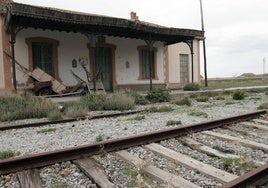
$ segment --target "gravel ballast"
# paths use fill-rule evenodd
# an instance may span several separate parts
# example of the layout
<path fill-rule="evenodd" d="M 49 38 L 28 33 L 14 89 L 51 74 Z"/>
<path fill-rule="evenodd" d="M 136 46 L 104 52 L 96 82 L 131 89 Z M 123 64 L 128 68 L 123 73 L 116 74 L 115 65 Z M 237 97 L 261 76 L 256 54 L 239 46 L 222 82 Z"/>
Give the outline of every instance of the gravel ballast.
<path fill-rule="evenodd" d="M 253 95 L 260 98 L 259 100 L 247 98 L 240 101 L 233 101 L 230 96 L 225 100 L 217 100 L 209 99 L 209 102 L 196 102 L 193 98 L 192 106 L 179 106 L 169 103 L 156 104 L 153 106 L 171 106 L 175 110 L 171 112 L 155 113 L 145 113 L 145 119 L 138 121 L 133 119 L 138 115 L 132 115 L 113 118 L 107 118 L 91 120 L 86 120 L 69 123 L 43 126 L 39 127 L 7 130 L 1 132 L 0 143 L 0 151 L 10 150 L 23 155 L 31 154 L 49 151 L 87 144 L 96 142 L 95 138 L 101 135 L 105 140 L 128 136 L 156 130 L 167 129 L 166 122 L 170 120 L 181 121 L 183 125 L 175 125 L 180 126 L 203 122 L 256 111 L 258 106 L 263 103 L 268 101 L 268 96 L 262 93 Z M 119 187 L 123 187 L 127 185 L 124 181 L 129 182 L 131 178 L 129 175 L 125 175 L 126 164 L 125 164 L 113 155 L 107 154 L 105 158 L 97 157 L 99 162 L 105 167 L 110 166 L 106 169 L 106 173 L 110 176 L 112 180 L 116 181 Z M 46 179 L 54 180 L 50 177 L 65 176 L 64 169 L 56 175 L 52 175 L 57 170 L 63 168 L 64 164 L 58 164 L 59 167 L 52 166 L 41 169 L 42 182 L 45 187 L 51 185 Z M 70 167 L 72 173 L 77 175 L 77 178 L 73 177 L 69 177 L 71 182 L 81 185 L 93 185 L 91 181 L 81 175 L 81 172 L 71 165 L 73 164 L 66 163 Z M 254 160 L 267 161 L 267 154 L 262 152 L 235 145 L 236 149 L 240 150 L 242 154 L 247 155 L 249 151 L 255 153 Z M 218 146 L 219 141 L 209 136 L 204 136 L 199 133 L 195 135 L 194 139 L 210 146 Z M 6 176 L 0 176 L 0 187 L 5 187 L 5 184 L 13 183 L 16 188 L 16 177 L 10 176 L 9 180 Z M 188 115 L 193 111 L 201 111 L 207 114 L 208 117 Z M 219 186 L 217 183 L 202 177 L 200 183 L 201 186 L 206 184 L 206 182 Z M 196 172 L 189 172 L 189 177 L 199 177 L 200 174 L 196 174 Z M 185 149 L 183 153 L 191 153 L 189 149 Z M 155 159 L 157 162 L 161 167 L 161 160 Z M 138 109 L 142 109 L 147 108 L 144 106 L 139 106 Z M 227 143 L 220 147 L 228 148 Z M 205 160 L 205 156 L 201 155 L 200 159 Z M 30 122 L 33 120 L 24 120 L 24 123 Z M 176 169 L 168 169 L 172 172 L 176 172 Z M 231 100 L 233 104 L 225 102 Z M 220 166 L 220 164 L 214 164 L 213 166 Z M 229 129 L 222 132 L 229 132 Z M 168 142 L 162 145 L 169 145 Z M 8 124 L 5 122 L 0 124 Z M 238 171 L 234 173 L 240 174 Z M 65 183 L 63 179 L 61 183 Z M 178 166 L 178 169 L 183 168 Z M 53 183 L 58 183 L 54 181 Z"/>

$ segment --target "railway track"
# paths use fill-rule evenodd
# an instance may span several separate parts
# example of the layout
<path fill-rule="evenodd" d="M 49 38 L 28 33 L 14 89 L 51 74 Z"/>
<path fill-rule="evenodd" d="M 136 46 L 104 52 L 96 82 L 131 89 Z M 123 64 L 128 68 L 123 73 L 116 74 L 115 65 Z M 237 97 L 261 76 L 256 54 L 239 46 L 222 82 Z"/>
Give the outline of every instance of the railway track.
<path fill-rule="evenodd" d="M 144 111 L 142 110 L 135 110 L 133 111 L 121 112 L 108 114 L 104 114 L 98 115 L 81 117 L 77 118 L 70 118 L 61 120 L 49 121 L 39 122 L 22 124 L 8 125 L 4 125 L 0 126 L 0 131 L 8 130 L 13 129 L 17 129 L 33 127 L 39 127 L 43 126 L 56 124 L 73 122 L 87 119 L 88 120 L 98 119 L 116 117 L 121 116 L 125 116 L 140 113 Z"/>
<path fill-rule="evenodd" d="M 268 122 L 258 117 L 267 111 L 259 111 L 257 112 L 216 120 L 208 122 L 181 127 L 152 132 L 134 136 L 106 141 L 98 143 L 33 155 L 18 157 L 0 161 L 0 173 L 3 177 L 8 174 L 15 173 L 19 180 L 21 187 L 40 187 L 45 186 L 40 177 L 40 171 L 50 165 L 58 164 L 69 161 L 78 168 L 97 185 L 101 187 L 117 187 L 116 176 L 117 173 L 111 173 L 107 175 L 107 163 L 110 158 L 124 165 L 120 170 L 128 177 L 129 182 L 123 182 L 118 186 L 125 187 L 134 182 L 131 187 L 149 187 L 153 185 L 167 187 L 245 187 L 249 185 L 267 185 L 268 164 L 267 163 L 268 143 L 267 133 L 268 131 Z M 256 155 L 247 156 L 248 150 L 254 153 L 261 152 L 265 154 L 266 158 L 261 158 Z M 215 143 L 207 143 L 207 137 L 213 137 Z M 237 131 L 241 136 L 237 137 L 232 134 Z M 248 165 L 245 169 L 241 170 L 242 166 L 247 164 Z M 115 167 L 112 171 L 119 171 Z"/>

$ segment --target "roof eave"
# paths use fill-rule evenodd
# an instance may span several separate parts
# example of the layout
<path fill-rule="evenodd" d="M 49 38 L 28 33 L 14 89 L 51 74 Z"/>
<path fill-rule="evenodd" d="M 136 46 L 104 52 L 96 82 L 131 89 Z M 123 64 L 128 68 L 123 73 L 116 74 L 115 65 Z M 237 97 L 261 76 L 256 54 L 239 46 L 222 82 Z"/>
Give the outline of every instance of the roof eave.
<path fill-rule="evenodd" d="M 47 29 L 54 30 L 58 30 L 70 32 L 89 32 L 93 33 L 96 32 L 103 35 L 117 36 L 133 38 L 148 39 L 149 36 L 154 40 L 158 40 L 169 43 L 183 39 L 193 39 L 197 37 L 204 37 L 204 32 L 197 30 L 157 27 L 149 26 L 144 24 L 133 22 L 129 20 L 125 19 L 101 16 L 83 14 L 66 12 L 47 8 L 39 7 L 17 3 L 13 3 L 9 11 L 11 17 L 8 21 L 9 23 L 11 22 L 18 26 L 23 27 L 29 27 Z M 11 24 L 7 24 L 8 27 Z"/>

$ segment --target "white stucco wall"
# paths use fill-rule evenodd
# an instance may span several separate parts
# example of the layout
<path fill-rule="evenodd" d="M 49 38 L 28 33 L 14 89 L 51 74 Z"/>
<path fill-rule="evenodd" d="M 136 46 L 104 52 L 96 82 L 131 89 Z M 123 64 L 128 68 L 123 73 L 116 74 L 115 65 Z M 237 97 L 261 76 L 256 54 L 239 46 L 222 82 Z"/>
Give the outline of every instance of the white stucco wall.
<path fill-rule="evenodd" d="M 3 64 L 4 66 L 3 61 L 3 53 L 2 38 L 2 30 L 0 26 L 0 53 L 1 53 L 0 60 L 0 89 L 4 89 L 5 86 L 4 81 L 4 69 Z M 0 25 L 1 27 L 2 25 L 2 17 L 0 17 Z"/>
<path fill-rule="evenodd" d="M 176 83 L 180 83 L 180 57 L 179 59 L 180 54 L 188 54 L 189 56 L 189 80 L 191 83 L 192 75 L 191 54 L 189 46 L 185 43 L 179 43 L 175 44 L 168 46 L 168 50 L 169 70 L 169 83 L 173 84 Z M 194 54 L 193 56 L 194 60 L 194 82 L 199 82 L 200 70 L 200 65 L 199 42 L 198 40 L 194 40 L 193 44 Z"/>
<path fill-rule="evenodd" d="M 72 70 L 79 75 L 83 75 L 85 80 L 86 76 L 79 64 L 77 68 L 72 68 L 72 60 L 74 59 L 78 60 L 79 56 L 80 57 L 86 56 L 89 61 L 89 52 L 87 46 L 88 41 L 86 37 L 79 33 L 70 33 L 46 30 L 26 29 L 19 32 L 17 36 L 15 47 L 16 57 L 17 61 L 27 68 L 29 67 L 28 48 L 25 39 L 31 37 L 44 37 L 54 39 L 59 41 L 58 51 L 59 71 L 59 75 L 64 84 L 69 85 L 73 85 L 77 83 L 75 79 L 69 71 Z M 115 54 L 115 67 L 116 73 L 115 77 L 118 85 L 133 84 L 148 84 L 148 80 L 138 80 L 139 74 L 139 55 L 137 47 L 147 45 L 143 40 L 132 39 L 126 38 L 110 37 L 106 37 L 106 43 L 116 45 Z M 154 43 L 154 47 L 157 47 L 157 72 L 158 80 L 153 80 L 153 83 L 164 83 L 164 50 L 163 43 L 159 42 Z M 25 83 L 28 77 L 23 75 L 21 72 L 17 71 L 17 77 L 18 83 Z M 130 66 L 129 68 L 126 68 L 126 61 L 128 61 Z"/>
<path fill-rule="evenodd" d="M 77 83 L 74 77 L 69 71 L 72 70 L 84 79 L 86 79 L 85 73 L 82 69 L 78 64 L 77 68 L 72 68 L 72 60 L 76 58 L 77 62 L 79 57 L 86 57 L 89 61 L 89 54 L 87 46 L 87 38 L 81 34 L 61 32 L 56 31 L 27 29 L 19 32 L 16 41 L 15 47 L 16 57 L 17 61 L 27 68 L 29 67 L 28 48 L 25 39 L 31 37 L 44 37 L 54 39 L 59 41 L 58 52 L 59 71 L 59 75 L 63 83 L 67 85 L 73 85 Z M 23 75 L 20 71 L 17 71 L 17 77 L 18 83 L 24 83 L 28 77 Z"/>
<path fill-rule="evenodd" d="M 121 85 L 130 84 L 148 84 L 148 80 L 138 80 L 139 74 L 139 53 L 137 47 L 140 46 L 145 46 L 146 44 L 143 40 L 131 39 L 123 38 L 107 37 L 107 43 L 111 43 L 115 45 L 116 45 L 115 57 L 116 71 L 116 76 L 117 84 Z M 156 42 L 153 46 L 157 48 L 157 72 L 158 80 L 153 80 L 153 83 L 163 83 L 164 81 L 164 57 L 163 44 L 159 42 Z M 126 64 L 127 60 L 129 63 L 129 68 L 126 68 Z"/>

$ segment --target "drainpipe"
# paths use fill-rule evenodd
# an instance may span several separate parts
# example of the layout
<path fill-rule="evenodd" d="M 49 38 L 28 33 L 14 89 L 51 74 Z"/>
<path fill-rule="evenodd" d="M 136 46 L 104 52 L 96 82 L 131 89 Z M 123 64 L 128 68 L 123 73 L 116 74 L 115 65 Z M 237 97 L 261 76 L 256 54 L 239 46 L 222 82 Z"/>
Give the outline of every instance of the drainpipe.
<path fill-rule="evenodd" d="M 93 71 L 92 69 L 93 83 L 93 90 L 95 94 L 96 92 L 96 81 L 95 66 L 95 50 L 96 46 L 94 46 L 96 45 L 92 46 L 92 65 Z"/>
<path fill-rule="evenodd" d="M 17 89 L 16 76 L 16 67 L 15 52 L 14 46 L 16 41 L 16 37 L 15 26 L 11 26 L 11 38 L 10 42 L 11 46 L 12 64 L 13 80 L 13 89 L 14 93 L 17 93 Z"/>
<path fill-rule="evenodd" d="M 191 54 L 191 59 L 192 73 L 192 83 L 194 83 L 194 63 L 193 59 L 194 55 L 193 57 L 194 54 L 193 49 L 193 40 L 191 40 L 191 46 L 190 44 L 191 48 L 190 46 Z"/>

